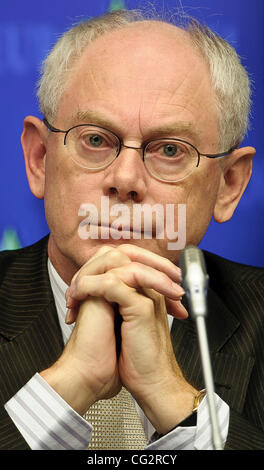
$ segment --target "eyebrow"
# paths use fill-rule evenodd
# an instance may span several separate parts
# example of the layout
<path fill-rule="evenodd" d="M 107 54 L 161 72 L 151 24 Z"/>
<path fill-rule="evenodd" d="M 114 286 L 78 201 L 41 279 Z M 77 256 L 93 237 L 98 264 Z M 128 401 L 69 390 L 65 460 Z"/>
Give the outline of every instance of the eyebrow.
<path fill-rule="evenodd" d="M 82 121 L 84 122 L 97 124 L 103 127 L 108 127 L 111 129 L 113 126 L 113 122 L 109 120 L 104 116 L 98 112 L 91 110 L 87 110 L 83 111 L 79 109 L 75 116 L 76 121 Z"/>
<path fill-rule="evenodd" d="M 195 141 L 199 141 L 199 134 L 196 129 L 191 122 L 187 121 L 176 121 L 169 123 L 160 125 L 159 127 L 151 128 L 147 132 L 152 138 L 159 137 L 163 137 L 173 135 L 185 135 L 191 138 Z M 100 126 L 108 128 L 112 130 L 114 126 L 112 121 L 108 119 L 102 114 L 100 112 L 88 109 L 90 110 L 80 110 L 76 113 L 75 118 L 77 121 L 97 124 Z"/>

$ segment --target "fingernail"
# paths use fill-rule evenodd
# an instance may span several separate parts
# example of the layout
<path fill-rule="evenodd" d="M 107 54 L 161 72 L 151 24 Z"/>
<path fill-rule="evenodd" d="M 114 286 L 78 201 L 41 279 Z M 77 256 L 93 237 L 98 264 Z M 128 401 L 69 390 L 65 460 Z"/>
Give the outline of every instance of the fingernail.
<path fill-rule="evenodd" d="M 182 304 L 183 303 L 180 303 L 180 307 L 182 314 L 184 314 L 186 317 L 186 319 L 189 315 L 188 311 L 186 309 Z"/>
<path fill-rule="evenodd" d="M 70 292 L 70 288 L 69 287 L 66 291 L 65 295 L 66 301 L 66 307 L 69 309 L 73 307 L 74 300 L 73 299 L 71 296 Z"/>
<path fill-rule="evenodd" d="M 74 304 L 74 300 L 69 296 L 68 297 L 66 300 L 66 306 L 69 310 L 70 309 L 72 308 Z"/>
<path fill-rule="evenodd" d="M 70 324 L 71 310 L 69 309 L 68 308 L 66 314 L 65 318 L 65 322 L 66 324 Z"/>
<path fill-rule="evenodd" d="M 174 283 L 175 290 L 177 291 L 178 295 L 183 296 L 185 293 L 185 291 L 182 287 L 182 286 L 176 283 Z"/>

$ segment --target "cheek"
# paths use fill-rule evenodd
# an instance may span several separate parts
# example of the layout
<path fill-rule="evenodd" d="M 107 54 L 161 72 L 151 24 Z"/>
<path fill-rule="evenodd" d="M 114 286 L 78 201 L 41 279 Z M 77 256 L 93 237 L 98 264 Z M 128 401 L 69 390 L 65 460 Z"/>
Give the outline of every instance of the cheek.
<path fill-rule="evenodd" d="M 212 217 L 217 196 L 220 179 L 220 174 L 219 167 L 214 164 L 202 162 L 198 170 L 189 177 L 175 185 L 167 185 L 158 191 L 158 194 L 163 196 L 159 201 L 167 201 L 164 205 L 164 214 L 166 210 L 166 204 L 174 204 L 174 218 L 173 222 L 175 230 L 185 230 L 186 234 L 186 240 L 187 244 L 198 244 L 204 236 Z M 183 226 L 182 218 L 186 213 L 186 225 Z M 166 223 L 166 227 L 171 226 L 170 219 Z M 180 209 L 179 204 L 184 206 Z"/>
<path fill-rule="evenodd" d="M 76 229 L 80 222 L 80 218 L 78 214 L 81 204 L 89 202 L 95 203 L 98 199 L 98 195 L 100 191 L 102 175 L 96 174 L 87 174 L 80 169 L 72 162 L 61 158 L 56 160 L 50 158 L 46 166 L 45 193 L 44 197 L 46 218 L 49 226 L 51 230 L 71 231 Z"/>
<path fill-rule="evenodd" d="M 197 174 L 193 179 L 189 189 L 188 196 L 186 200 L 187 220 L 187 237 L 188 243 L 198 244 L 200 242 L 204 235 L 212 218 L 217 196 L 220 180 L 218 168 L 214 165 L 204 168 L 204 171 Z"/>

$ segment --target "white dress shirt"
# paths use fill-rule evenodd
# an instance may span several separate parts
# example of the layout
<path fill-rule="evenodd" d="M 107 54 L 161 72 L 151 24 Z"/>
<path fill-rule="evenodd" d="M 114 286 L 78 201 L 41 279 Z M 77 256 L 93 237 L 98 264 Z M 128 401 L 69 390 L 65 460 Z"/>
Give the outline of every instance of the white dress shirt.
<path fill-rule="evenodd" d="M 70 407 L 37 372 L 5 405 L 5 409 L 32 450 L 83 450 L 87 448 L 91 438 L 93 428 L 89 423 Z M 155 430 L 136 402 L 135 404 L 143 425 L 147 440 L 146 450 L 213 450 L 213 444 L 208 403 L 206 396 L 197 410 L 197 426 L 183 427 L 179 426 L 161 438 L 154 440 L 154 434 Z M 48 271 L 64 342 L 66 345 L 74 326 L 65 324 L 66 307 L 65 292 L 68 287 L 58 274 L 48 259 Z M 217 413 L 222 442 L 225 443 L 227 436 L 229 424 L 229 406 L 215 393 Z M 168 314 L 168 320 L 171 328 L 173 318 Z"/>

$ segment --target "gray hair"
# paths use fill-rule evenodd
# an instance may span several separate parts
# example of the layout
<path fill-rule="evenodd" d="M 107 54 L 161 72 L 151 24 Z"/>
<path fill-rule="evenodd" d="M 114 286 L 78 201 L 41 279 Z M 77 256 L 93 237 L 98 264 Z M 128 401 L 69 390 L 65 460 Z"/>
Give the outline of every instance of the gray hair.
<path fill-rule="evenodd" d="M 193 45 L 199 49 L 208 64 L 213 89 L 215 93 L 216 103 L 219 119 L 219 152 L 239 144 L 243 140 L 248 128 L 250 105 L 250 79 L 235 50 L 228 42 L 194 19 L 186 19 L 177 25 L 188 33 Z M 67 85 L 67 77 L 76 62 L 88 45 L 98 37 L 109 32 L 139 21 L 157 20 L 157 18 L 150 18 L 135 10 L 119 10 L 88 20 L 84 20 L 63 34 L 43 63 L 41 77 L 38 84 L 38 94 L 41 111 L 47 119 L 51 121 L 55 119 L 61 97 Z"/>

